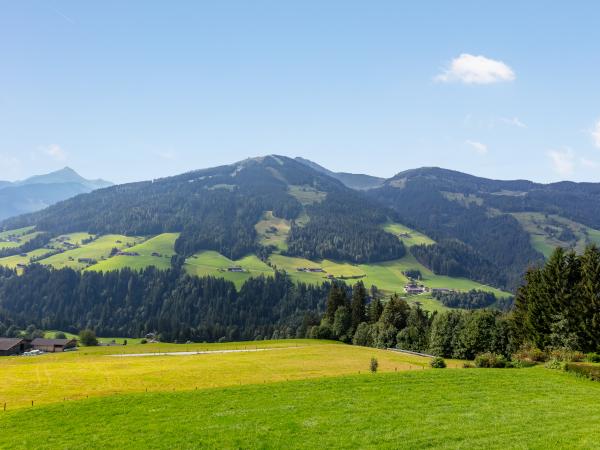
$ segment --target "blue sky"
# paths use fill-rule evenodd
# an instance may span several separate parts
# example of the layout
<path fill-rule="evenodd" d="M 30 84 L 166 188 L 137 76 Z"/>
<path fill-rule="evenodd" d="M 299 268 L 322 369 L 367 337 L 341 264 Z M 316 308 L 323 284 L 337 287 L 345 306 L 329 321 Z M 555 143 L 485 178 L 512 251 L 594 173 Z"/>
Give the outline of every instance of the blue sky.
<path fill-rule="evenodd" d="M 423 166 L 439 166 L 500 179 L 526 178 L 545 182 L 565 179 L 600 182 L 600 32 L 600 2 L 529 2 L 271 1 L 40 1 L 3 2 L 0 8 L 0 179 L 17 179 L 69 165 L 87 177 L 100 177 L 120 182 L 154 178 L 272 153 L 306 157 L 335 170 L 390 176 L 402 170 Z"/>

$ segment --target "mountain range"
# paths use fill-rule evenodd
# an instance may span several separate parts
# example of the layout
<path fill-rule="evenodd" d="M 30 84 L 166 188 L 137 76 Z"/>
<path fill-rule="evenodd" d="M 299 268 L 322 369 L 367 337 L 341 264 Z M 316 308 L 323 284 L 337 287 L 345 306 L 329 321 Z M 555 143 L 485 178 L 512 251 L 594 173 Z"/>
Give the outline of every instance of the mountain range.
<path fill-rule="evenodd" d="M 37 212 L 6 220 L 1 224 L 4 229 L 34 226 L 52 236 L 83 231 L 99 235 L 114 234 L 137 236 L 179 233 L 173 250 L 184 260 L 201 251 L 214 251 L 233 260 L 255 253 L 265 260 L 275 248 L 267 238 L 261 239 L 256 227 L 266 214 L 289 225 L 278 251 L 288 257 L 366 264 L 397 260 L 409 252 L 421 264 L 437 274 L 466 278 L 507 290 L 515 290 L 527 268 L 539 264 L 558 246 L 580 250 L 587 245 L 600 242 L 600 184 L 563 182 L 545 185 L 524 180 L 506 181 L 492 180 L 438 168 L 423 168 L 402 172 L 389 179 L 357 174 L 335 173 L 305 159 L 270 155 L 219 167 L 194 171 L 163 179 L 119 185 L 77 196 Z M 407 235 L 390 232 L 398 224 L 428 238 L 406 249 Z"/>
<path fill-rule="evenodd" d="M 40 210 L 60 201 L 70 198 L 76 195 L 89 192 L 93 190 L 110 186 L 113 183 L 103 180 L 88 180 L 82 177 L 68 166 L 60 170 L 43 175 L 37 175 L 21 181 L 12 182 L 6 181 L 0 181 L 0 220 L 21 214 L 28 213 Z"/>

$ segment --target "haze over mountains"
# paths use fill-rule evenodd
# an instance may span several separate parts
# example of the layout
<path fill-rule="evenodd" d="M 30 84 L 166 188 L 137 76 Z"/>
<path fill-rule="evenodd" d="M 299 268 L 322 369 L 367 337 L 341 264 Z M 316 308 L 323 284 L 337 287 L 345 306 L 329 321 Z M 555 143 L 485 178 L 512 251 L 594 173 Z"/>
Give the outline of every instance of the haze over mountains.
<path fill-rule="evenodd" d="M 86 193 L 96 189 L 107 187 L 113 183 L 103 180 L 88 180 L 82 177 L 68 166 L 60 170 L 43 175 L 33 176 L 24 180 L 14 182 L 0 181 L 0 220 L 21 214 L 37 211 L 58 202 L 82 193 Z"/>

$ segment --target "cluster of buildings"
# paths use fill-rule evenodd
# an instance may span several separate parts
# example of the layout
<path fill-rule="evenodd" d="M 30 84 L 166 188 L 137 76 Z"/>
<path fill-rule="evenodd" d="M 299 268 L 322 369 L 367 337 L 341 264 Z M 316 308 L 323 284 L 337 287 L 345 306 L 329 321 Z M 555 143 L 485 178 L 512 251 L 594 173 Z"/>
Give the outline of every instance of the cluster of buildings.
<path fill-rule="evenodd" d="M 412 281 L 404 286 L 404 290 L 406 294 L 413 295 L 417 295 L 425 293 L 430 293 L 434 294 L 439 293 L 446 293 L 455 292 L 455 290 L 447 288 L 429 288 L 421 284 Z"/>
<path fill-rule="evenodd" d="M 0 356 L 10 356 L 19 355 L 33 350 L 41 352 L 51 353 L 62 352 L 68 349 L 74 348 L 78 345 L 76 339 L 54 339 L 36 338 L 32 340 L 23 338 L 0 338 Z"/>

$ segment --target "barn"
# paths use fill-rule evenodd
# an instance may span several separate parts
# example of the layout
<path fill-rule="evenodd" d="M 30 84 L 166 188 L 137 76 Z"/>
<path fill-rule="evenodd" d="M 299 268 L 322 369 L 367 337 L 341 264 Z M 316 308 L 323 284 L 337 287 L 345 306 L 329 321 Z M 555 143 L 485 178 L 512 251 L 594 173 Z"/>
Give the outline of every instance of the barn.
<path fill-rule="evenodd" d="M 34 350 L 39 350 L 45 352 L 61 352 L 67 349 L 76 347 L 77 343 L 76 339 L 51 339 L 37 338 L 32 341 L 31 345 Z"/>
<path fill-rule="evenodd" d="M 17 338 L 0 338 L 0 356 L 9 356 L 21 354 L 28 349 L 29 346 L 27 341 L 23 339 Z"/>

